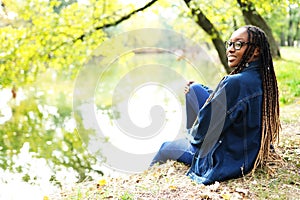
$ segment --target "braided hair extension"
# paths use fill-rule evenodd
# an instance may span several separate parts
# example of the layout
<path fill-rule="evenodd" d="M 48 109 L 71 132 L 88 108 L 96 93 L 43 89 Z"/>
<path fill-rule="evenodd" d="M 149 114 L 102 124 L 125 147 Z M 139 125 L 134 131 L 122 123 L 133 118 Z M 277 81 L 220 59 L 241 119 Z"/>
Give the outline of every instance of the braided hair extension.
<path fill-rule="evenodd" d="M 267 163 L 270 159 L 270 146 L 279 140 L 280 121 L 279 116 L 279 99 L 277 81 L 273 65 L 273 62 L 268 41 L 266 36 L 264 32 L 259 28 L 255 26 L 249 25 L 244 26 L 247 31 L 250 44 L 247 47 L 241 61 L 235 69 L 230 74 L 235 74 L 241 72 L 247 65 L 248 61 L 254 52 L 255 48 L 259 48 L 260 52 L 260 56 L 261 66 L 260 70 L 262 79 L 263 91 L 262 114 L 262 134 L 260 148 L 259 152 L 254 165 L 254 171 L 259 165 L 262 166 Z"/>

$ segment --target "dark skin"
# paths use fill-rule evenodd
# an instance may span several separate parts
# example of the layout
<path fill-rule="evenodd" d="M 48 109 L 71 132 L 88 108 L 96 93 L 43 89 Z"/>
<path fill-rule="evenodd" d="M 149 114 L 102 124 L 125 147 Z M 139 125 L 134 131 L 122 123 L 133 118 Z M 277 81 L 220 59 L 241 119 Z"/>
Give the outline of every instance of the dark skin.
<path fill-rule="evenodd" d="M 241 61 L 242 57 L 246 50 L 248 44 L 244 44 L 241 48 L 242 49 L 236 50 L 232 45 L 226 49 L 226 54 L 228 59 L 228 63 L 229 67 L 233 68 L 237 66 Z M 236 41 L 245 42 L 249 42 L 248 38 L 247 29 L 243 27 L 244 28 L 237 29 L 231 36 L 229 40 L 231 42 L 238 42 Z M 259 58 L 259 48 L 256 48 L 252 56 L 248 61 L 248 62 L 252 62 L 258 60 Z M 189 91 L 190 85 L 195 82 L 193 81 L 189 81 L 185 87 L 184 93 L 187 94 Z"/>
<path fill-rule="evenodd" d="M 240 62 L 242 58 L 243 54 L 244 54 L 248 44 L 244 44 L 241 49 L 237 50 L 234 49 L 233 45 L 231 45 L 228 49 L 227 47 L 226 53 L 228 60 L 228 65 L 233 68 L 237 66 Z M 229 41 L 232 42 L 238 42 L 236 41 L 245 42 L 249 42 L 248 38 L 247 29 L 245 28 L 239 28 L 241 29 L 237 29 L 231 36 Z M 259 57 L 259 48 L 256 48 L 252 56 L 248 61 L 249 63 L 254 61 L 258 59 Z"/>

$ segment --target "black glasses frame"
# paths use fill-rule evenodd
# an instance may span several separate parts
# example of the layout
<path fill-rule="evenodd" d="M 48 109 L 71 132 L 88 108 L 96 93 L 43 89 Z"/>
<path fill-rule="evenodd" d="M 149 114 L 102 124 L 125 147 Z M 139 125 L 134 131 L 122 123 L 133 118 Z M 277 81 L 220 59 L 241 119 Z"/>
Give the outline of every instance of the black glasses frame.
<path fill-rule="evenodd" d="M 244 45 L 253 44 L 249 42 L 236 41 L 236 42 L 225 41 L 225 48 L 227 49 L 233 45 L 234 49 L 236 50 L 240 50 L 242 47 Z"/>

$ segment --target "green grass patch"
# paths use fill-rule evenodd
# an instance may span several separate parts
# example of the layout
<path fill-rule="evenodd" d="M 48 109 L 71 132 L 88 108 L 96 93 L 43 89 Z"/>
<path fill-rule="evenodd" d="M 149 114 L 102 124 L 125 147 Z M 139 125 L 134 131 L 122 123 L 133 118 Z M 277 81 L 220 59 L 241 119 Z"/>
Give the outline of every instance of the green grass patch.
<path fill-rule="evenodd" d="M 283 104 L 289 104 L 294 103 L 296 98 L 300 96 L 300 62 L 298 58 L 300 58 L 300 48 L 284 47 L 281 48 L 281 52 L 282 58 L 280 59 L 275 59 L 274 62 L 275 70 L 278 82 L 278 85 L 280 94 L 280 103 Z"/>

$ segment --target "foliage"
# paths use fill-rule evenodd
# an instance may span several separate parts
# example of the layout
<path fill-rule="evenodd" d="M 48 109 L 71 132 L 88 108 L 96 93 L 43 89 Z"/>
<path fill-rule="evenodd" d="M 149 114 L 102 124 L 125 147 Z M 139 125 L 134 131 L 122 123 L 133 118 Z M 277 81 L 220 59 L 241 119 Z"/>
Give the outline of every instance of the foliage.
<path fill-rule="evenodd" d="M 72 83 L 77 73 L 91 53 L 107 36 L 103 30 L 95 28 L 112 22 L 135 8 L 133 5 L 121 5 L 117 2 L 107 1 L 91 1 L 85 4 L 72 1 L 44 1 L 36 0 L 15 2 L 10 0 L 6 0 L 4 18 L 0 31 L 0 90 L 11 88 L 14 97 L 9 99 L 8 104 L 12 111 L 12 118 L 0 127 L 0 168 L 9 169 L 14 172 L 22 172 L 22 166 L 15 166 L 14 159 L 19 153 L 25 143 L 29 144 L 30 150 L 36 158 L 46 158 L 49 166 L 55 171 L 63 167 L 72 168 L 78 173 L 79 180 L 83 180 L 92 169 L 92 165 L 96 163 L 96 159 L 86 151 L 74 128 L 68 128 L 68 124 L 74 124 L 72 113 Z M 24 180 L 30 180 L 25 176 Z"/>
<path fill-rule="evenodd" d="M 16 4 L 10 0 L 5 0 L 6 12 L 16 13 L 16 18 L 12 20 L 5 26 L 1 28 L 0 41 L 1 46 L 0 57 L 0 87 L 16 85 L 33 82 L 38 74 L 49 68 L 55 69 L 66 78 L 74 78 L 78 70 L 91 53 L 107 36 L 107 31 L 95 28 L 102 25 L 111 23 L 138 7 L 133 4 L 115 1 L 98 1 L 94 0 L 84 4 L 73 1 L 59 1 L 53 0 L 49 2 L 36 0 L 26 1 L 20 1 Z M 196 7 L 200 7 L 211 21 L 218 28 L 225 41 L 229 36 L 236 27 L 243 25 L 242 15 L 235 0 L 225 2 L 201 0 L 195 0 L 192 4 Z M 176 30 L 194 38 L 198 41 L 205 39 L 204 33 L 199 32 L 199 28 L 191 26 L 188 30 L 184 27 L 188 24 L 194 25 L 192 21 L 188 21 L 185 17 L 191 17 L 188 10 L 182 1 L 159 1 L 158 4 L 149 9 L 148 15 L 152 13 L 160 14 L 161 18 L 153 19 L 156 21 L 165 22 L 159 26 L 169 28 L 176 27 Z M 270 24 L 278 40 L 283 30 L 287 30 L 287 2 L 278 1 L 267 1 L 253 0 L 258 10 Z M 127 22 L 121 29 L 126 30 L 143 26 L 145 27 L 144 20 L 138 20 L 139 16 Z M 162 13 L 167 10 L 175 13 L 177 17 L 170 19 Z M 296 11 L 298 7 L 295 2 L 290 2 L 294 6 Z M 157 23 L 152 25 L 157 27 Z"/>
<path fill-rule="evenodd" d="M 16 4 L 12 0 L 7 0 L 5 4 L 7 12 L 16 14 L 15 19 L 11 20 L 7 25 L 1 28 L 0 42 L 1 46 L 0 59 L 0 85 L 3 87 L 8 86 L 13 84 L 20 85 L 33 82 L 38 73 L 44 72 L 48 68 L 54 69 L 66 78 L 73 78 L 77 71 L 82 65 L 91 53 L 106 37 L 105 31 L 96 29 L 96 28 L 105 24 L 112 23 L 119 17 L 124 15 L 136 7 L 128 4 L 124 9 L 119 3 L 107 1 L 103 2 L 94 0 L 87 4 L 79 3 L 74 3 L 60 8 L 60 12 L 55 12 L 62 2 L 53 0 L 49 2 L 36 0 L 26 1 L 20 1 Z"/>
<path fill-rule="evenodd" d="M 10 169 L 11 171 L 21 173 L 22 171 L 22 166 L 16 166 L 13 161 L 15 156 L 19 154 L 21 149 L 25 143 L 29 144 L 29 151 L 33 154 L 35 158 L 43 158 L 47 160 L 49 166 L 54 171 L 59 170 L 63 167 L 72 168 L 78 173 L 78 180 L 83 180 L 88 172 L 93 171 L 97 171 L 92 169 L 92 165 L 96 164 L 96 159 L 87 152 L 83 146 L 81 141 L 72 122 L 72 111 L 70 93 L 70 86 L 66 87 L 67 83 L 61 81 L 57 86 L 56 84 L 48 85 L 51 81 L 46 74 L 39 78 L 40 85 L 36 84 L 24 88 L 23 95 L 20 91 L 17 95 L 23 96 L 23 100 L 12 99 L 9 103 L 12 110 L 12 117 L 9 121 L 5 122 L 5 126 L 0 129 L 0 143 L 2 155 L 0 157 L 0 167 L 4 169 Z M 52 92 L 57 95 L 51 95 Z M 53 175 L 55 180 L 55 173 Z"/>

